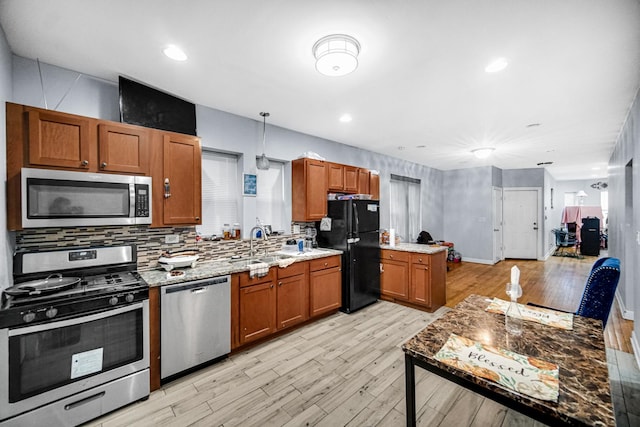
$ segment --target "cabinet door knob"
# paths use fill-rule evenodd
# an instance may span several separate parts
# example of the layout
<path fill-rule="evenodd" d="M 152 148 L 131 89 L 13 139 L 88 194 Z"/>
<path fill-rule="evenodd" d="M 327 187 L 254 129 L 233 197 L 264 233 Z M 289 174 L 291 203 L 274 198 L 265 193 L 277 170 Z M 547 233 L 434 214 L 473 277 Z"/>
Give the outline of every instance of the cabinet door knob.
<path fill-rule="evenodd" d="M 198 221 L 200 220 L 200 217 L 195 217 L 195 220 Z"/>
<path fill-rule="evenodd" d="M 419 258 L 419 262 L 421 263 L 422 262 L 422 258 Z"/>
<path fill-rule="evenodd" d="M 391 258 L 395 257 L 391 254 L 388 256 Z"/>
<path fill-rule="evenodd" d="M 328 265 L 327 261 L 326 263 L 325 261 L 324 266 L 327 267 Z"/>
<path fill-rule="evenodd" d="M 274 287 L 272 283 L 270 286 L 270 288 L 273 288 Z"/>
<path fill-rule="evenodd" d="M 82 160 L 81 165 L 83 166 L 87 166 L 89 164 L 88 160 Z"/>
<path fill-rule="evenodd" d="M 279 281 L 278 286 L 282 286 L 282 282 L 280 282 Z"/>
<path fill-rule="evenodd" d="M 102 162 L 100 166 L 102 167 L 100 168 L 105 168 L 107 167 L 107 163 L 106 162 Z"/>

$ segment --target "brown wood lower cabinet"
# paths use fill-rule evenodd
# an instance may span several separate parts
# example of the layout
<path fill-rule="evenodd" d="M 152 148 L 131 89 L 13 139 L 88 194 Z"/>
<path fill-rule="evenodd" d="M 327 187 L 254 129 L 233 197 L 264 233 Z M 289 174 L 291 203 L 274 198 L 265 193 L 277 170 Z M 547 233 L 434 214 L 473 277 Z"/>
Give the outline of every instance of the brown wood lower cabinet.
<path fill-rule="evenodd" d="M 277 299 L 276 305 L 277 319 L 277 329 L 283 329 L 305 321 L 309 316 L 309 299 L 308 274 L 308 263 L 304 262 L 299 262 L 284 268 L 278 268 Z"/>
<path fill-rule="evenodd" d="M 340 256 L 333 256 L 310 261 L 310 276 L 309 280 L 310 298 L 310 316 L 314 317 L 340 308 L 342 303 L 341 294 L 342 290 L 341 281 L 341 263 Z"/>
<path fill-rule="evenodd" d="M 275 268 L 271 268 L 267 276 L 260 278 L 250 278 L 248 272 L 240 273 L 239 306 L 239 344 L 242 345 L 260 339 L 273 333 L 276 329 L 276 293 L 275 282 Z"/>
<path fill-rule="evenodd" d="M 304 323 L 314 316 L 319 316 L 339 309 L 341 305 L 341 283 L 340 256 L 333 256 L 310 261 L 298 261 L 285 268 L 271 267 L 268 277 L 251 279 L 248 272 L 232 274 L 231 321 L 232 350 L 298 324 Z"/>
<path fill-rule="evenodd" d="M 380 278 L 381 296 L 385 296 L 405 301 L 409 300 L 409 264 L 410 254 L 406 252 L 402 252 L 393 250 L 383 250 L 381 252 L 381 274 Z"/>
<path fill-rule="evenodd" d="M 381 299 L 403 303 L 432 311 L 446 304 L 446 250 L 432 254 L 414 253 L 402 251 L 381 249 Z"/>

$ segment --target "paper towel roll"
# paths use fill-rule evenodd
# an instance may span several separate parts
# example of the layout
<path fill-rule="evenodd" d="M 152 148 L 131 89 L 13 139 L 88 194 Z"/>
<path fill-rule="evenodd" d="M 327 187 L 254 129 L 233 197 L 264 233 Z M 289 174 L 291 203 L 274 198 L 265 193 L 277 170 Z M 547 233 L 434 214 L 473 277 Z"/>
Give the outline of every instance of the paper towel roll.
<path fill-rule="evenodd" d="M 389 245 L 393 247 L 394 245 L 395 247 L 395 229 L 391 228 L 389 231 Z"/>

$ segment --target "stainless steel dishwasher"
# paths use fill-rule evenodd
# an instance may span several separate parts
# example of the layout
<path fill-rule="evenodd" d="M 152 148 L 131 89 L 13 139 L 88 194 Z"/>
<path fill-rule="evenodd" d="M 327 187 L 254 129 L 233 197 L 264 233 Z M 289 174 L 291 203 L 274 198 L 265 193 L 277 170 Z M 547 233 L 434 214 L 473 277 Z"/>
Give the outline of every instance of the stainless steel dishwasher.
<path fill-rule="evenodd" d="M 171 285 L 161 287 L 161 378 L 163 379 L 230 353 L 230 324 L 231 320 L 230 307 L 231 303 L 230 276 L 223 276 Z"/>

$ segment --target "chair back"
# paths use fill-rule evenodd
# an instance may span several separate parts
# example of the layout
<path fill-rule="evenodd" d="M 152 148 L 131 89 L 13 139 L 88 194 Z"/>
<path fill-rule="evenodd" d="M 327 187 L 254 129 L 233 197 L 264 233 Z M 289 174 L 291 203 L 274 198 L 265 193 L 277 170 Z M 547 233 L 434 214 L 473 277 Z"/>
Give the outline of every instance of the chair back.
<path fill-rule="evenodd" d="M 590 273 L 582 298 L 579 308 L 576 314 L 582 316 L 602 320 L 603 330 L 606 325 L 620 276 L 620 259 L 611 257 L 606 257 L 597 260 L 594 264 Z"/>

